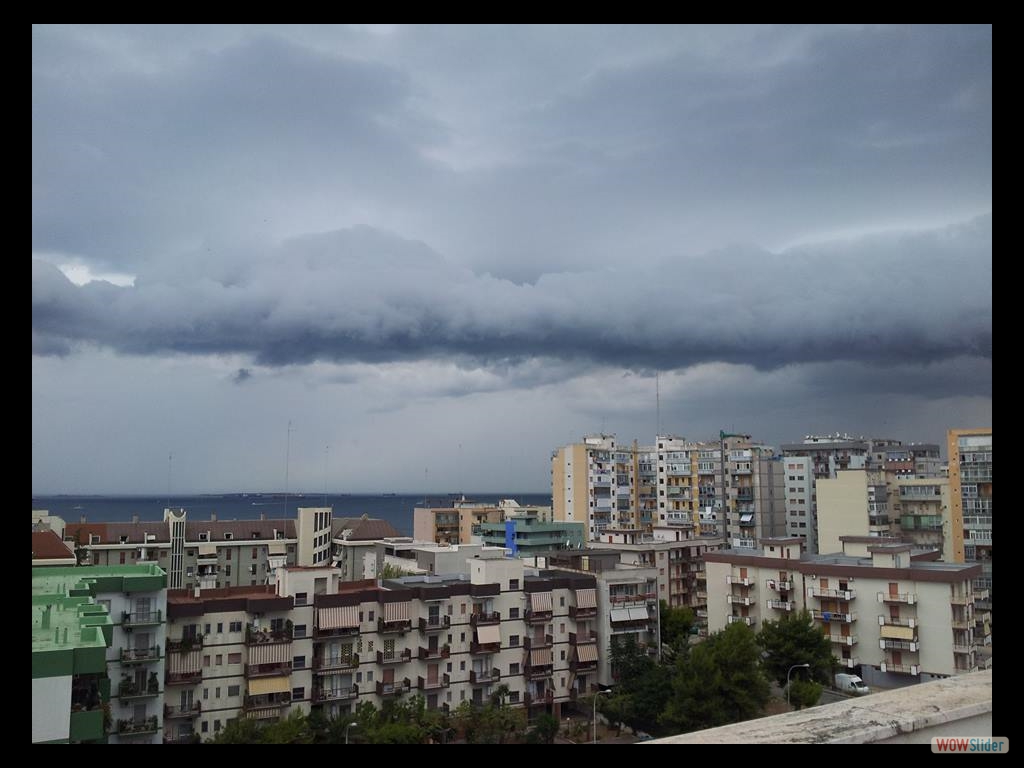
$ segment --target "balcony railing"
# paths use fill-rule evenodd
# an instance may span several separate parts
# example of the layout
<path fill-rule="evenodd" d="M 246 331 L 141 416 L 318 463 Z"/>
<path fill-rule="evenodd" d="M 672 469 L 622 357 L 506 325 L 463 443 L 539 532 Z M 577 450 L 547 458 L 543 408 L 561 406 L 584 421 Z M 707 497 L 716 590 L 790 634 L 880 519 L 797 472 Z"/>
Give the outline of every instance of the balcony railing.
<path fill-rule="evenodd" d="M 501 620 L 501 612 L 482 612 L 470 614 L 470 625 L 475 628 L 476 626 L 498 624 Z"/>
<path fill-rule="evenodd" d="M 278 709 L 291 703 L 291 696 L 290 691 L 276 694 L 246 695 L 243 701 L 243 710 L 248 717 L 278 716 L 269 714 L 263 715 L 264 710 Z"/>
<path fill-rule="evenodd" d="M 418 657 L 421 660 L 427 660 L 446 659 L 450 657 L 450 648 L 447 644 L 436 648 L 425 647 L 419 646 Z"/>
<path fill-rule="evenodd" d="M 523 646 L 525 650 L 550 647 L 553 645 L 553 635 L 546 634 L 539 638 L 534 638 L 527 636 L 523 638 Z"/>
<path fill-rule="evenodd" d="M 916 593 L 897 593 L 877 592 L 877 598 L 879 603 L 902 603 L 911 605 L 917 603 L 917 597 Z"/>
<path fill-rule="evenodd" d="M 554 690 L 546 689 L 543 694 L 539 695 L 529 692 L 524 693 L 523 698 L 524 705 L 528 707 L 530 706 L 544 704 L 551 704 L 554 700 Z"/>
<path fill-rule="evenodd" d="M 164 719 L 185 718 L 190 718 L 195 717 L 201 714 L 202 707 L 201 702 L 193 702 L 189 707 L 175 706 L 164 704 Z"/>
<path fill-rule="evenodd" d="M 553 664 L 534 666 L 525 664 L 523 667 L 523 673 L 526 678 L 530 680 L 537 680 L 551 677 L 553 673 Z"/>
<path fill-rule="evenodd" d="M 480 643 L 475 641 L 471 641 L 470 646 L 470 654 L 490 654 L 499 652 L 501 649 L 501 642 L 489 643 Z"/>
<path fill-rule="evenodd" d="M 343 627 L 328 629 L 323 629 L 315 627 L 313 631 L 313 639 L 326 639 L 338 637 L 351 637 L 358 636 L 360 632 L 359 626 L 353 627 Z"/>
<path fill-rule="evenodd" d="M 470 672 L 470 680 L 471 684 L 491 684 L 499 682 L 501 678 L 501 671 L 497 667 L 478 673 L 474 670 Z"/>
<path fill-rule="evenodd" d="M 184 653 L 189 653 L 195 650 L 200 650 L 203 645 L 203 634 L 199 634 L 189 637 L 184 637 L 179 640 L 167 640 L 167 653 L 179 652 Z"/>
<path fill-rule="evenodd" d="M 768 600 L 766 604 L 769 609 L 773 609 L 787 611 L 793 611 L 795 607 L 795 601 Z"/>
<path fill-rule="evenodd" d="M 569 606 L 569 615 L 571 619 L 576 620 L 591 618 L 595 618 L 597 615 L 597 607 L 582 608 L 575 606 Z"/>
<path fill-rule="evenodd" d="M 951 625 L 953 629 L 967 630 L 973 626 L 973 620 L 969 621 L 965 619 L 959 619 L 955 618 L 951 621 Z"/>
<path fill-rule="evenodd" d="M 142 626 L 158 625 L 162 623 L 162 610 L 153 610 L 146 612 L 122 612 L 122 626 L 126 628 Z"/>
<path fill-rule="evenodd" d="M 856 621 L 858 614 L 854 613 L 844 613 L 816 610 L 811 610 L 812 618 L 823 621 L 850 623 Z"/>
<path fill-rule="evenodd" d="M 728 604 L 735 604 L 747 606 L 752 605 L 752 598 L 748 597 L 729 594 L 730 595 L 726 595 L 726 600 Z"/>
<path fill-rule="evenodd" d="M 973 597 L 975 602 L 988 599 L 990 594 L 989 588 L 974 588 L 973 593 Z"/>
<path fill-rule="evenodd" d="M 919 665 L 892 664 L 887 662 L 882 662 L 880 666 L 882 672 L 887 672 L 907 674 L 916 676 L 920 674 L 920 669 Z"/>
<path fill-rule="evenodd" d="M 247 679 L 269 676 L 289 675 L 292 671 L 292 661 L 286 662 L 276 662 L 264 664 L 246 664 L 244 668 L 244 676 Z"/>
<path fill-rule="evenodd" d="M 854 635 L 829 634 L 828 637 L 830 642 L 850 646 L 858 642 L 858 637 Z"/>
<path fill-rule="evenodd" d="M 120 736 L 139 735 L 155 733 L 158 729 L 158 719 L 156 715 L 140 719 L 121 719 L 117 720 L 116 733 Z"/>
<path fill-rule="evenodd" d="M 313 702 L 320 702 L 346 700 L 353 699 L 358 696 L 358 685 L 350 685 L 352 686 L 329 688 L 323 689 L 314 687 L 312 696 Z"/>
<path fill-rule="evenodd" d="M 381 651 L 377 651 L 377 663 L 380 665 L 388 665 L 406 663 L 411 661 L 412 656 L 411 649 L 406 648 L 400 652 L 394 652 L 388 655 Z"/>
<path fill-rule="evenodd" d="M 827 598 L 843 600 L 851 600 L 856 598 L 856 590 L 842 590 L 826 589 L 818 587 L 808 587 L 809 596 L 817 598 Z"/>
<path fill-rule="evenodd" d="M 975 646 L 969 645 L 958 644 L 954 642 L 952 647 L 955 654 L 967 654 L 971 653 L 975 650 Z"/>
<path fill-rule="evenodd" d="M 792 580 L 786 580 L 768 579 L 766 582 L 766 588 L 777 591 L 786 591 L 794 589 Z"/>
<path fill-rule="evenodd" d="M 378 633 L 384 634 L 397 633 L 403 633 L 411 630 L 411 620 L 405 620 L 385 622 L 383 618 L 378 618 Z"/>
<path fill-rule="evenodd" d="M 450 687 L 450 678 L 449 674 L 445 673 L 438 678 L 432 681 L 421 676 L 418 676 L 417 681 L 417 690 L 433 690 Z"/>
<path fill-rule="evenodd" d="M 727 585 L 738 585 L 748 587 L 755 586 L 755 580 L 747 577 L 735 577 L 730 575 L 726 577 L 726 581 Z"/>
<path fill-rule="evenodd" d="M 592 630 L 588 632 L 575 633 L 571 632 L 569 634 L 569 641 L 570 645 L 575 645 L 596 642 L 598 638 L 596 631 Z"/>
<path fill-rule="evenodd" d="M 402 695 L 408 693 L 411 689 L 411 683 L 408 677 L 401 681 L 391 682 L 377 681 L 376 690 L 377 695 L 382 697 Z"/>
<path fill-rule="evenodd" d="M 418 622 L 420 632 L 424 634 L 431 632 L 439 632 L 450 628 L 451 618 L 447 615 L 441 615 L 437 616 L 421 617 Z"/>
<path fill-rule="evenodd" d="M 341 670 L 354 668 L 358 667 L 360 662 L 358 654 L 347 654 L 349 655 L 329 656 L 314 656 L 313 661 L 313 669 L 318 673 L 328 673 L 334 670 Z"/>
<path fill-rule="evenodd" d="M 293 636 L 293 629 L 286 627 L 278 630 L 262 629 L 254 629 L 250 626 L 246 626 L 245 645 L 250 646 L 265 644 L 286 643 L 292 642 Z"/>
<path fill-rule="evenodd" d="M 155 645 L 145 648 L 122 648 L 120 652 L 120 660 L 121 664 L 137 664 L 154 662 L 160 660 L 160 645 Z"/>
<path fill-rule="evenodd" d="M 173 672 L 167 671 L 165 674 L 165 684 L 169 686 L 172 685 L 195 685 L 202 681 L 203 674 L 201 669 L 196 670 Z"/>
<path fill-rule="evenodd" d="M 151 680 L 144 685 L 139 685 L 135 681 L 121 682 L 118 688 L 118 697 L 122 699 L 148 698 L 160 695 L 158 680 L 152 677 Z"/>
<path fill-rule="evenodd" d="M 727 617 L 727 623 L 730 624 L 739 622 L 747 624 L 749 626 L 753 626 L 754 622 L 755 621 L 753 617 L 735 616 L 731 615 Z"/>
<path fill-rule="evenodd" d="M 837 658 L 838 663 L 841 667 L 850 668 L 854 668 L 860 663 L 858 657 L 851 657 L 847 658 Z"/>
<path fill-rule="evenodd" d="M 950 603 L 954 605 L 966 606 L 974 601 L 973 595 L 969 594 L 957 594 L 950 597 Z"/>
<path fill-rule="evenodd" d="M 895 618 L 883 615 L 879 615 L 879 626 L 893 626 L 914 628 L 917 627 L 918 621 L 914 618 Z"/>
<path fill-rule="evenodd" d="M 547 623 L 551 621 L 553 616 L 552 611 L 537 611 L 527 610 L 524 614 L 524 619 L 527 624 Z"/>
<path fill-rule="evenodd" d="M 919 651 L 919 644 L 917 636 L 909 640 L 889 638 L 882 637 L 879 641 L 880 648 L 883 650 L 894 650 L 915 652 Z"/>

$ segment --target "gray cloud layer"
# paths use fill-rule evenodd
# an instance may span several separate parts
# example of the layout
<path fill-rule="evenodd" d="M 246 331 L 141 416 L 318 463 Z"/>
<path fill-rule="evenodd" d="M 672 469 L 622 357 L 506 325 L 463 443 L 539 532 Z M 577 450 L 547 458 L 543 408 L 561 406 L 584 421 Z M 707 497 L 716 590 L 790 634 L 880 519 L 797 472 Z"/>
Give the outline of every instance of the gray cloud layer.
<path fill-rule="evenodd" d="M 76 342 L 95 342 L 127 353 L 245 353 L 264 365 L 306 364 L 315 360 L 369 362 L 459 355 L 487 363 L 523 357 L 552 356 L 634 367 L 677 368 L 709 361 L 741 362 L 769 368 L 795 362 L 841 360 L 926 362 L 958 355 L 991 355 L 991 217 L 984 217 L 964 225 L 933 232 L 892 234 L 793 249 L 777 254 L 753 248 L 734 248 L 645 268 L 545 274 L 534 284 L 520 285 L 451 266 L 426 246 L 365 228 L 296 239 L 238 265 L 230 280 L 199 275 L 173 285 L 140 277 L 132 288 L 97 281 L 76 288 L 56 268 L 36 260 L 33 270 L 33 330 L 37 353 L 61 352 Z"/>

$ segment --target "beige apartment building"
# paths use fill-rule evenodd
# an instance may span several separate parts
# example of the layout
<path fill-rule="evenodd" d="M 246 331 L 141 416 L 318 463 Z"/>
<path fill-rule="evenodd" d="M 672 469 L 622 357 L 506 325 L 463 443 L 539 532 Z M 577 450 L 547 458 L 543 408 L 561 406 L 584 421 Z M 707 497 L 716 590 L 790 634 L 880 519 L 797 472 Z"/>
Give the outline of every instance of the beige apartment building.
<path fill-rule="evenodd" d="M 879 537 L 843 536 L 841 554 L 801 555 L 799 538 L 764 539 L 756 553 L 712 552 L 705 556 L 709 589 L 709 629 L 714 632 L 737 620 L 759 631 L 764 620 L 776 620 L 786 613 L 806 608 L 833 643 L 834 655 L 844 667 L 856 670 L 866 682 L 890 686 L 922 681 L 970 671 L 982 665 L 976 653 L 979 642 L 974 633 L 975 593 L 971 584 L 981 566 L 940 562 L 935 551 L 916 553 L 909 544 Z"/>
<path fill-rule="evenodd" d="M 414 508 L 413 516 L 414 520 L 413 537 L 416 541 L 444 544 L 470 544 L 476 528 L 483 523 L 497 523 L 502 521 L 502 511 L 499 506 L 470 500 L 464 498 L 452 501 L 446 506 L 437 505 Z"/>

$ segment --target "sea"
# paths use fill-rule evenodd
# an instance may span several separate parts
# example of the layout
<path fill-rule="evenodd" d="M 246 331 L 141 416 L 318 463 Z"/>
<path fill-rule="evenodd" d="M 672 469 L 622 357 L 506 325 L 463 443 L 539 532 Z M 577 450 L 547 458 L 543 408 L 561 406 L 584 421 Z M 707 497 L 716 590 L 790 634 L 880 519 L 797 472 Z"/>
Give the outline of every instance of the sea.
<path fill-rule="evenodd" d="M 89 522 L 129 522 L 136 514 L 140 521 L 162 520 L 164 508 L 185 508 L 189 520 L 209 519 L 211 514 L 216 514 L 218 520 L 259 519 L 262 514 L 268 519 L 295 519 L 299 507 L 332 507 L 334 517 L 357 517 L 363 515 L 386 520 L 404 535 L 411 536 L 413 532 L 413 509 L 418 506 L 451 506 L 453 501 L 461 498 L 494 504 L 501 499 L 514 499 L 524 506 L 551 504 L 551 493 L 462 493 L 446 495 L 428 494 L 380 494 L 374 495 L 306 493 L 232 493 L 232 494 L 128 496 L 67 495 L 32 496 L 32 510 L 44 509 L 68 522 L 79 522 L 83 517 Z"/>

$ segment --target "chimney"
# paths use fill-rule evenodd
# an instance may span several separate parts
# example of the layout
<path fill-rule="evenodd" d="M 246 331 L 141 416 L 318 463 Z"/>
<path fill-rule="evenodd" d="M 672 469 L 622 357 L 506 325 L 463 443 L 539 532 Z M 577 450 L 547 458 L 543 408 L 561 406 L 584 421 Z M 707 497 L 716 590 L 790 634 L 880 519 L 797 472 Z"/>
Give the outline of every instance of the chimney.
<path fill-rule="evenodd" d="M 266 513 L 261 511 L 259 519 L 262 521 L 266 520 Z"/>
<path fill-rule="evenodd" d="M 139 521 L 139 517 L 136 513 L 132 515 L 132 520 L 131 520 L 133 524 L 137 524 Z"/>
<path fill-rule="evenodd" d="M 86 522 L 86 515 L 84 514 L 83 513 L 80 517 L 80 524 L 85 524 Z"/>
<path fill-rule="evenodd" d="M 211 522 L 216 522 L 217 518 L 216 514 L 215 512 L 211 512 L 211 516 L 210 518 Z"/>

